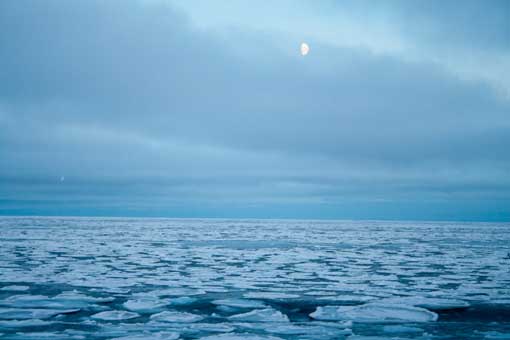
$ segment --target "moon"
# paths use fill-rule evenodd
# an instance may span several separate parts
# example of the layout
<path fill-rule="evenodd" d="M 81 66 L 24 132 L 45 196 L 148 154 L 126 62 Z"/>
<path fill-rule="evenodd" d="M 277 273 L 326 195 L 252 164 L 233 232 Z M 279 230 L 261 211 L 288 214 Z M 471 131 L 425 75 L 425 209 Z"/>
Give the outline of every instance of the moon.
<path fill-rule="evenodd" d="M 309 53 L 310 49 L 309 45 L 308 44 L 303 42 L 300 47 L 300 49 L 301 55 L 305 56 Z"/>

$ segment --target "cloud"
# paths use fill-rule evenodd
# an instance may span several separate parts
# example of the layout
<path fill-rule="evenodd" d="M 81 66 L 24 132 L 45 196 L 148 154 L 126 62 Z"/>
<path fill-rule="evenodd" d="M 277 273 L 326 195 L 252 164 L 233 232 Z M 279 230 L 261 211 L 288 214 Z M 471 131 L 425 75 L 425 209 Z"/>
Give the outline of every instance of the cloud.
<path fill-rule="evenodd" d="M 508 2 L 496 0 L 492 1 L 434 1 L 419 2 L 394 0 L 381 2 L 365 1 L 290 1 L 284 0 L 273 3 L 260 2 L 255 5 L 253 2 L 240 0 L 235 2 L 218 0 L 213 3 L 199 0 L 185 2 L 170 0 L 160 0 L 161 3 L 169 3 L 182 9 L 189 14 L 194 24 L 205 30 L 229 30 L 233 27 L 249 28 L 261 32 L 283 32 L 295 45 L 302 40 L 326 43 L 333 46 L 352 48 L 364 48 L 378 54 L 394 56 L 400 59 L 416 62 L 436 63 L 448 69 L 463 79 L 476 81 L 481 80 L 489 82 L 503 95 L 510 99 L 510 80 L 506 71 L 510 66 L 509 60 L 510 12 Z M 279 44 L 286 44 L 280 40 Z"/>
<path fill-rule="evenodd" d="M 373 206 L 371 216 L 389 217 L 381 207 L 416 206 L 442 202 L 444 207 L 484 201 L 509 201 L 510 137 L 509 103 L 486 82 L 466 82 L 436 63 L 407 61 L 397 57 L 374 54 L 366 49 L 316 43 L 308 57 L 290 53 L 279 34 L 262 34 L 237 28 L 226 35 L 197 29 L 184 13 L 159 3 L 86 1 L 49 1 L 4 1 L 0 3 L 0 59 L 5 63 L 0 74 L 0 193 L 0 212 L 54 212 L 53 204 L 67 213 L 108 211 L 164 214 L 166 206 L 170 215 L 220 215 L 234 206 L 233 215 L 282 216 L 308 203 L 309 216 L 354 216 L 354 204 Z M 453 217 L 489 216 L 485 204 L 477 214 L 459 208 Z M 497 216 L 509 216 L 508 209 L 501 212 L 500 203 L 493 204 Z M 333 207 L 349 206 L 336 214 Z M 64 174 L 66 183 L 55 183 Z"/>
<path fill-rule="evenodd" d="M 507 1 L 501 0 L 479 1 L 475 0 L 447 2 L 436 0 L 426 2 L 412 3 L 408 1 L 397 1 L 395 8 L 397 14 L 402 21 L 397 21 L 403 23 L 402 28 L 411 36 L 420 38 L 433 45 L 439 45 L 459 47 L 471 49 L 486 49 L 509 52 L 510 48 L 508 41 L 510 34 L 510 5 Z"/>

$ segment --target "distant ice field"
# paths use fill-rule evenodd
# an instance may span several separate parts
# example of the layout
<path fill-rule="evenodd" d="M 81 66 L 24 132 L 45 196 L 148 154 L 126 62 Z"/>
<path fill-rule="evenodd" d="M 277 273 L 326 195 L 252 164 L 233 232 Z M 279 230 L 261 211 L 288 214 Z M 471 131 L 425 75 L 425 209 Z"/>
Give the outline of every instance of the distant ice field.
<path fill-rule="evenodd" d="M 510 224 L 485 223 L 345 221 L 165 219 L 2 217 L 0 221 L 0 339 L 97 339 L 136 340 L 141 339 L 268 340 L 291 339 L 301 340 L 454 339 L 510 339 Z"/>

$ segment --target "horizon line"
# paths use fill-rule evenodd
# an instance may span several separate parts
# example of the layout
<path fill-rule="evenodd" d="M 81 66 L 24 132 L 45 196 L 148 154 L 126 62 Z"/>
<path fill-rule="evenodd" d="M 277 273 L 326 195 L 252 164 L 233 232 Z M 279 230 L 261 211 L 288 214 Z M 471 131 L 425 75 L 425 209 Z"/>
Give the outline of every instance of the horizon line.
<path fill-rule="evenodd" d="M 483 223 L 487 224 L 494 223 L 510 224 L 510 220 L 463 220 L 423 219 L 406 219 L 384 218 L 303 218 L 281 217 L 212 217 L 198 216 L 194 217 L 186 216 L 188 217 L 150 216 L 137 216 L 133 215 L 129 216 L 122 216 L 118 215 L 114 216 L 94 215 L 90 214 L 76 215 L 41 215 L 37 214 L 31 215 L 26 215 L 4 214 L 0 212 L 0 218 L 78 218 L 109 219 L 157 219 L 180 220 L 265 220 L 271 220 L 276 221 L 280 220 L 299 221 L 312 221 L 323 222 L 327 221 L 336 222 L 408 222 L 435 223 Z"/>

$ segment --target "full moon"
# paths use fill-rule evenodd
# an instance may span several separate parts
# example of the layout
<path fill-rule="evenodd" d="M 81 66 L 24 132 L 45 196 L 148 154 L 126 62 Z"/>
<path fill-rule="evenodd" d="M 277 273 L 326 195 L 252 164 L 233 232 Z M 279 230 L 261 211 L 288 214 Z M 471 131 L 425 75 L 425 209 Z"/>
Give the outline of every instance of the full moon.
<path fill-rule="evenodd" d="M 305 56 L 309 53 L 310 49 L 309 45 L 308 44 L 303 42 L 300 47 L 301 54 L 304 56 Z"/>

